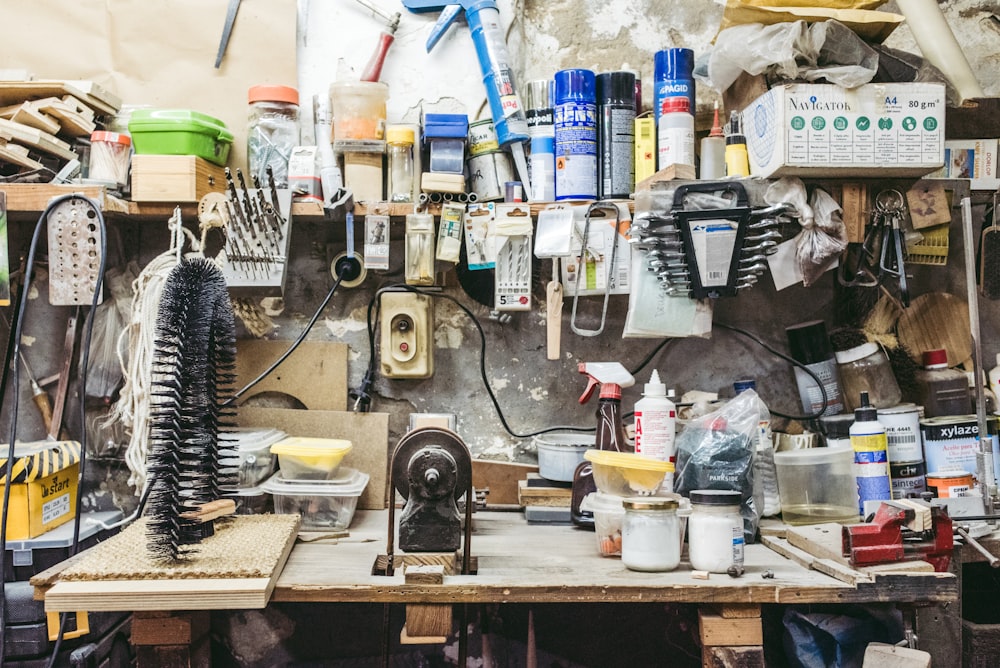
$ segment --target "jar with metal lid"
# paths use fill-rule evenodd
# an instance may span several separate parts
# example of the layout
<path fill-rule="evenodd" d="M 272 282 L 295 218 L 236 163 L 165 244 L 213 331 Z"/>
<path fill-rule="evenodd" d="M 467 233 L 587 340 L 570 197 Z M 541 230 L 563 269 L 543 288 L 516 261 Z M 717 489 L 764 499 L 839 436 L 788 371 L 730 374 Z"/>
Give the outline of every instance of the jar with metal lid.
<path fill-rule="evenodd" d="M 386 130 L 388 170 L 388 199 L 392 202 L 413 202 L 415 185 L 414 166 L 414 155 L 415 133 L 413 129 L 409 127 L 396 125 L 389 125 Z"/>
<path fill-rule="evenodd" d="M 264 187 L 269 186 L 267 167 L 271 168 L 276 188 L 288 187 L 288 163 L 293 150 L 300 142 L 299 113 L 299 95 L 295 88 L 278 85 L 258 85 L 250 88 L 248 95 L 249 108 L 248 119 L 247 154 L 250 174 Z"/>
<path fill-rule="evenodd" d="M 725 573 L 734 566 L 742 570 L 744 559 L 744 540 L 743 523 L 740 513 L 741 492 L 726 490 L 695 490 L 690 493 L 692 510 L 688 523 L 689 558 L 692 569 L 706 571 L 713 573 Z"/>
<path fill-rule="evenodd" d="M 677 514 L 678 502 L 673 499 L 654 497 L 633 497 L 622 500 L 625 513 L 622 523 L 622 539 L 621 556 L 623 564 L 631 570 L 656 572 L 673 570 L 678 566 L 680 559 L 680 524 Z"/>
<path fill-rule="evenodd" d="M 877 343 L 869 342 L 859 346 L 835 353 L 841 379 L 843 392 L 842 396 L 846 410 L 852 411 L 859 407 L 858 400 L 862 391 L 868 392 L 871 404 L 876 408 L 887 408 L 897 405 L 901 399 L 901 392 L 885 352 Z"/>

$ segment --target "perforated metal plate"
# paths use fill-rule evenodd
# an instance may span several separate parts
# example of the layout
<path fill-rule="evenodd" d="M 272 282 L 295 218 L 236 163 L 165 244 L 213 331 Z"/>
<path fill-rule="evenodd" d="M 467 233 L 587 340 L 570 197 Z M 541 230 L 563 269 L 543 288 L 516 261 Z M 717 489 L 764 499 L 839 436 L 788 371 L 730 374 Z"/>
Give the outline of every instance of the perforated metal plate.
<path fill-rule="evenodd" d="M 100 268 L 101 231 L 97 221 L 98 212 L 90 201 L 82 197 L 76 197 L 58 204 L 50 213 L 47 220 L 49 263 L 49 300 L 52 305 L 90 305 L 97 282 Z M 98 295 L 98 303 L 103 302 L 103 295 Z"/>

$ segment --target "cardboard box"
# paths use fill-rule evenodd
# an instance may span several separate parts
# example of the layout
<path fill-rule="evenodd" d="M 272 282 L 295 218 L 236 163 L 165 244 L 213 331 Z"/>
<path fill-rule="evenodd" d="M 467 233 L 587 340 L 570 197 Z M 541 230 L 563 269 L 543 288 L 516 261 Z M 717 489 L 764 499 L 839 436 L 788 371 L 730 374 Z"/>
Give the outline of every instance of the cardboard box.
<path fill-rule="evenodd" d="M 71 441 L 42 441 L 31 443 L 20 443 L 15 446 L 15 459 L 12 476 L 13 480 L 10 494 L 6 540 L 13 541 L 34 538 L 69 521 L 75 516 L 80 454 L 80 443 Z M 7 445 L 1 445 L 0 467 L 6 467 Z M 0 474 L 0 483 L 6 484 L 6 477 Z M 4 486 L 0 484 L 0 494 Z"/>
<path fill-rule="evenodd" d="M 944 166 L 929 176 L 933 178 L 970 179 L 970 188 L 974 190 L 997 190 L 1000 186 L 997 170 L 998 139 L 979 139 L 975 140 L 946 140 Z"/>
<path fill-rule="evenodd" d="M 796 176 L 849 177 L 859 176 L 898 177 L 921 176 L 940 168 L 944 162 L 945 91 L 943 85 L 926 83 L 899 83 L 895 84 L 867 84 L 851 90 L 828 84 L 789 84 L 773 88 L 750 104 L 742 113 L 752 174 L 758 177 Z"/>
<path fill-rule="evenodd" d="M 141 155 L 137 154 L 132 156 L 131 171 L 131 200 L 138 202 L 168 202 L 172 203 L 197 202 L 208 192 L 224 192 L 226 188 L 224 167 L 213 164 L 199 157 L 191 155 Z"/>
<path fill-rule="evenodd" d="M 344 153 L 344 182 L 346 187 L 352 190 L 355 202 L 377 202 L 383 200 L 383 154 L 371 153 L 351 153 Z"/>

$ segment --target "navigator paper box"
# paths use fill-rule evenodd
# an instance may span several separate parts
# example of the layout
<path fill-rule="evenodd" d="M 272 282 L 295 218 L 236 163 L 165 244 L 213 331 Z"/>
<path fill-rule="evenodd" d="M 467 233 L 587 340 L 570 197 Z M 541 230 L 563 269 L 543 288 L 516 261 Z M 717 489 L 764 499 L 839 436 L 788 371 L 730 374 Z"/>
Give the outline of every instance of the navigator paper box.
<path fill-rule="evenodd" d="M 854 177 L 859 176 L 921 176 L 940 168 L 944 162 L 945 89 L 943 85 L 927 83 L 897 83 L 893 84 L 867 84 L 853 89 L 827 84 L 791 84 L 775 87 L 759 97 L 742 112 L 752 174 L 759 177 L 790 176 Z"/>

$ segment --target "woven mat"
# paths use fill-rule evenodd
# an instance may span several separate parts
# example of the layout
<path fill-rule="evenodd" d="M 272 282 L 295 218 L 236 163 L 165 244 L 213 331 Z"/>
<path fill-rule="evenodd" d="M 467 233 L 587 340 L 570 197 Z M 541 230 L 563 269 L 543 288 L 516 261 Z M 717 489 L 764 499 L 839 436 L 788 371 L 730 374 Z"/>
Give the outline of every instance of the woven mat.
<path fill-rule="evenodd" d="M 146 519 L 141 518 L 116 535 L 88 550 L 81 561 L 60 573 L 60 580 L 129 580 L 235 578 L 270 578 L 288 544 L 296 539 L 299 522 L 299 515 L 249 515 L 234 517 L 227 521 L 217 522 L 214 535 L 204 540 L 192 555 L 173 563 L 154 560 L 149 557 L 146 548 Z"/>

